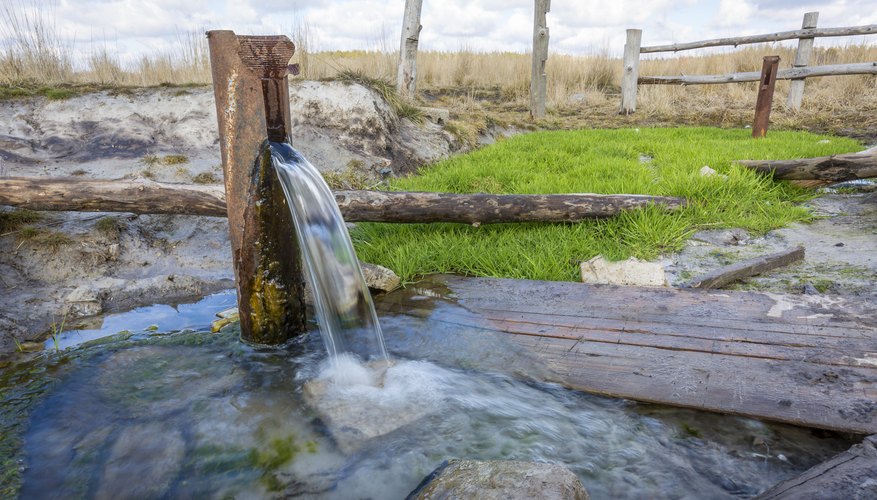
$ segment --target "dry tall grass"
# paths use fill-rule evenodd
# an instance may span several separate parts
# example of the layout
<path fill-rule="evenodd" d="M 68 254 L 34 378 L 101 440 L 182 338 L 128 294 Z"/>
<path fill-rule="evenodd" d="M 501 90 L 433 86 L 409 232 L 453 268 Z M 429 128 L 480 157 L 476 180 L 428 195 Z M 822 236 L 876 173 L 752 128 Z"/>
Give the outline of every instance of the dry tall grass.
<path fill-rule="evenodd" d="M 72 49 L 56 33 L 51 6 L 44 0 L 6 0 L 0 10 L 0 38 L 10 42 L 0 48 L 0 86 L 40 86 L 67 83 L 89 83 L 113 86 L 147 86 L 165 84 L 210 83 L 208 43 L 202 32 L 182 32 L 171 52 L 142 56 L 136 63 L 124 65 L 106 44 L 90 54 L 74 56 Z M 530 62 L 529 54 L 504 52 L 480 53 L 462 49 L 455 52 L 421 52 L 418 57 L 419 89 L 429 95 L 452 95 L 454 100 L 440 104 L 475 112 L 485 108 L 524 111 L 528 102 Z M 617 106 L 622 62 L 606 53 L 584 56 L 553 54 L 548 59 L 548 106 L 555 114 L 609 112 Z M 755 83 L 683 87 L 661 85 L 639 86 L 639 116 L 662 117 L 679 113 L 694 118 L 709 116 L 724 122 L 731 112 L 751 109 L 755 94 Z M 297 45 L 296 59 L 302 71 L 298 78 L 327 80 L 352 71 L 367 77 L 393 81 L 396 70 L 397 54 L 378 44 L 378 51 L 317 51 L 307 22 L 300 22 L 291 27 L 289 35 Z M 781 55 L 781 67 L 788 67 L 794 56 L 793 44 L 768 44 L 737 50 L 721 50 L 705 55 L 688 55 L 643 59 L 641 66 L 642 75 L 713 74 L 759 70 L 763 55 Z M 821 112 L 859 107 L 869 111 L 877 108 L 877 79 L 873 76 L 846 76 L 808 79 L 804 108 Z M 877 61 L 877 45 L 854 44 L 842 47 L 821 48 L 818 41 L 811 61 L 814 65 Z M 778 96 L 785 95 L 789 82 L 778 82 Z"/>

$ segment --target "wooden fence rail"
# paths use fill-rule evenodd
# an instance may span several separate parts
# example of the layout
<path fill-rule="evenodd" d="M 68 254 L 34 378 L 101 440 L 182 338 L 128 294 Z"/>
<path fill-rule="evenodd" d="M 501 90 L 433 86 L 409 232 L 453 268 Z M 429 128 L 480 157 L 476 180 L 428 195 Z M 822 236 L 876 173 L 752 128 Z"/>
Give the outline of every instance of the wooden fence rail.
<path fill-rule="evenodd" d="M 779 70 L 776 76 L 776 80 L 793 80 L 811 77 L 868 74 L 877 74 L 877 61 L 867 63 L 857 63 L 819 66 Z M 637 78 L 640 84 L 668 84 L 691 85 L 738 83 L 759 81 L 761 72 L 743 72 L 723 75 L 667 76 L 645 76 Z"/>
<path fill-rule="evenodd" d="M 771 42 L 795 39 L 826 37 L 851 36 L 877 34 L 877 24 L 852 27 L 826 28 L 820 29 L 813 28 L 759 35 L 715 39 L 700 41 L 665 45 L 641 47 L 640 53 L 671 52 L 721 46 L 732 46 L 736 47 L 740 45 Z M 818 14 L 818 11 L 811 14 Z"/>
<path fill-rule="evenodd" d="M 787 106 L 794 111 L 799 110 L 803 99 L 804 79 L 812 77 L 866 74 L 877 74 L 877 62 L 871 62 L 807 67 L 815 38 L 877 34 L 877 24 L 853 27 L 817 28 L 818 11 L 804 14 L 802 29 L 768 34 L 715 39 L 665 45 L 641 46 L 642 30 L 628 29 L 623 59 L 623 69 L 621 87 L 621 114 L 630 114 L 636 111 L 637 84 L 673 84 L 688 85 L 736 83 L 758 81 L 761 76 L 758 72 L 737 73 L 718 75 L 639 76 L 639 54 L 678 51 L 721 46 L 733 46 L 798 39 L 799 43 L 791 69 L 780 70 L 776 78 L 793 80 L 787 100 Z"/>

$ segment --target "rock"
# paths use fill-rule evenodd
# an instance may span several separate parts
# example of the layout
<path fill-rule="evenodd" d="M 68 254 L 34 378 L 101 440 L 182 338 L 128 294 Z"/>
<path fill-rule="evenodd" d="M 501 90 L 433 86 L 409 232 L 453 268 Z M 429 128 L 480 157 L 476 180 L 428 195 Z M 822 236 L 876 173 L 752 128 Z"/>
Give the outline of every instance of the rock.
<path fill-rule="evenodd" d="M 108 357 L 102 364 L 95 388 L 101 395 L 129 414 L 139 417 L 161 418 L 191 406 L 193 402 L 206 399 L 214 395 L 228 392 L 242 381 L 243 375 L 235 370 L 235 366 L 226 358 L 215 359 L 191 355 L 190 348 L 176 348 L 146 345 L 122 350 Z"/>
<path fill-rule="evenodd" d="M 699 174 L 704 177 L 708 177 L 717 176 L 725 180 L 728 180 L 728 176 L 723 174 L 719 175 L 717 171 L 708 166 L 704 166 L 700 169 Z"/>
<path fill-rule="evenodd" d="M 239 311 L 237 307 L 234 307 L 227 309 L 216 314 L 218 318 L 226 319 L 239 316 Z"/>
<path fill-rule="evenodd" d="M 582 262 L 580 266 L 582 282 L 596 284 L 610 284 L 634 286 L 643 286 L 660 287 L 669 286 L 662 263 L 657 262 L 648 262 L 632 257 L 624 261 L 610 262 L 602 256 L 597 256 L 586 262 Z"/>
<path fill-rule="evenodd" d="M 397 288 L 401 285 L 401 279 L 391 270 L 385 267 L 368 263 L 360 262 L 365 279 L 367 284 L 370 289 L 388 292 Z"/>
<path fill-rule="evenodd" d="M 411 500 L 441 499 L 448 498 L 458 499 L 507 500 L 552 499 L 587 500 L 589 495 L 575 474 L 562 465 L 532 462 L 514 461 L 486 461 L 452 460 L 443 464 L 427 477 L 407 498 Z"/>
<path fill-rule="evenodd" d="M 167 428 L 162 423 L 150 423 L 128 427 L 123 430 L 111 448 L 95 498 L 99 499 L 150 498 L 159 498 L 166 495 L 171 483 L 179 473 L 185 453 L 185 442 L 179 430 Z"/>
<path fill-rule="evenodd" d="M 114 262 L 118 260 L 120 251 L 120 245 L 117 243 L 113 243 L 108 246 L 106 252 L 106 259 L 109 261 Z"/>
<path fill-rule="evenodd" d="M 66 309 L 66 315 L 73 317 L 93 316 L 99 314 L 103 311 L 103 299 L 99 291 L 90 286 L 80 286 L 72 291 L 65 299 Z"/>
<path fill-rule="evenodd" d="M 381 362 L 374 362 L 363 366 L 354 361 L 340 358 L 336 362 L 340 368 L 337 373 L 342 379 L 322 378 L 310 380 L 304 384 L 303 391 L 305 402 L 318 413 L 325 424 L 339 449 L 349 455 L 364 447 L 373 438 L 386 435 L 434 413 L 438 408 L 432 399 L 434 395 L 420 387 L 414 388 L 407 381 L 405 372 L 389 375 L 386 365 Z M 400 381 L 410 391 L 403 394 L 399 392 Z"/>
<path fill-rule="evenodd" d="M 440 108 L 425 107 L 421 107 L 420 110 L 425 118 L 434 123 L 438 125 L 443 125 L 447 123 L 450 119 L 450 115 L 449 110 Z"/>

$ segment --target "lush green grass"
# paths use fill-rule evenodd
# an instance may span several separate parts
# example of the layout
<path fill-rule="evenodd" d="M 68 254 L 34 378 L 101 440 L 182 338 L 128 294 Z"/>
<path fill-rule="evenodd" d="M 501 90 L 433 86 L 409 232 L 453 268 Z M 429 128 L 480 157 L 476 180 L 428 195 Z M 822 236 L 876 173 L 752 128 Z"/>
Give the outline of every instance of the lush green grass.
<path fill-rule="evenodd" d="M 618 193 L 678 196 L 689 199 L 688 208 L 669 214 L 655 208 L 633 211 L 614 218 L 574 224 L 500 224 L 475 227 L 459 224 L 406 225 L 360 224 L 352 233 L 360 259 L 390 267 L 406 282 L 427 273 L 450 272 L 470 275 L 555 280 L 577 280 L 578 262 L 602 254 L 614 260 L 634 256 L 648 260 L 679 249 L 691 233 L 702 228 L 741 227 L 760 233 L 811 217 L 805 209 L 795 205 L 809 196 L 805 191 L 768 179 L 731 163 L 736 159 L 784 159 L 824 155 L 860 150 L 862 145 L 851 139 L 820 136 L 808 133 L 772 131 L 766 139 L 752 140 L 749 131 L 706 128 L 591 130 L 539 132 L 510 138 L 492 146 L 424 168 L 418 175 L 394 181 L 393 190 L 506 193 Z M 706 177 L 698 173 L 707 164 L 721 175 Z"/>

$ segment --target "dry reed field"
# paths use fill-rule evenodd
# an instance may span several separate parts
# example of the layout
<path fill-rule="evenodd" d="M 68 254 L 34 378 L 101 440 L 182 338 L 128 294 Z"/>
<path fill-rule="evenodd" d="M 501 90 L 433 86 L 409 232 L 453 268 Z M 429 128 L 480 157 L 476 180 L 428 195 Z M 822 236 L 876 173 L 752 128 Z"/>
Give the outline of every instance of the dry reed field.
<path fill-rule="evenodd" d="M 548 117 L 534 125 L 527 116 L 530 69 L 530 54 L 505 52 L 484 53 L 462 50 L 454 52 L 422 51 L 418 57 L 418 87 L 420 104 L 450 108 L 459 122 L 453 125 L 465 140 L 491 121 L 525 127 L 557 128 L 665 124 L 702 124 L 738 126 L 749 122 L 755 101 L 756 83 L 688 86 L 640 85 L 637 113 L 631 117 L 618 117 L 621 59 L 608 53 L 581 56 L 551 53 L 548 62 Z M 21 94 L 14 90 L 61 86 L 110 87 L 210 84 L 209 54 L 203 33 L 192 31 L 179 34 L 173 50 L 143 57 L 126 65 L 105 45 L 87 54 L 78 54 L 57 35 L 50 10 L 34 12 L 12 2 L 0 8 L 0 38 L 8 41 L 0 50 L 0 85 L 11 95 Z M 774 126 L 843 133 L 868 137 L 877 136 L 877 77 L 870 75 L 808 78 L 802 111 L 792 112 L 784 108 L 789 81 L 778 81 L 774 104 Z M 295 60 L 303 70 L 297 79 L 332 79 L 345 72 L 393 82 L 399 53 L 390 50 L 318 51 L 307 24 L 298 24 L 288 34 L 298 45 Z M 643 58 L 640 75 L 718 74 L 760 70 L 763 55 L 780 55 L 782 68 L 789 67 L 794 57 L 794 43 L 768 44 L 657 58 Z M 877 61 L 877 44 L 859 36 L 854 43 L 837 47 L 821 47 L 818 39 L 810 65 Z"/>

